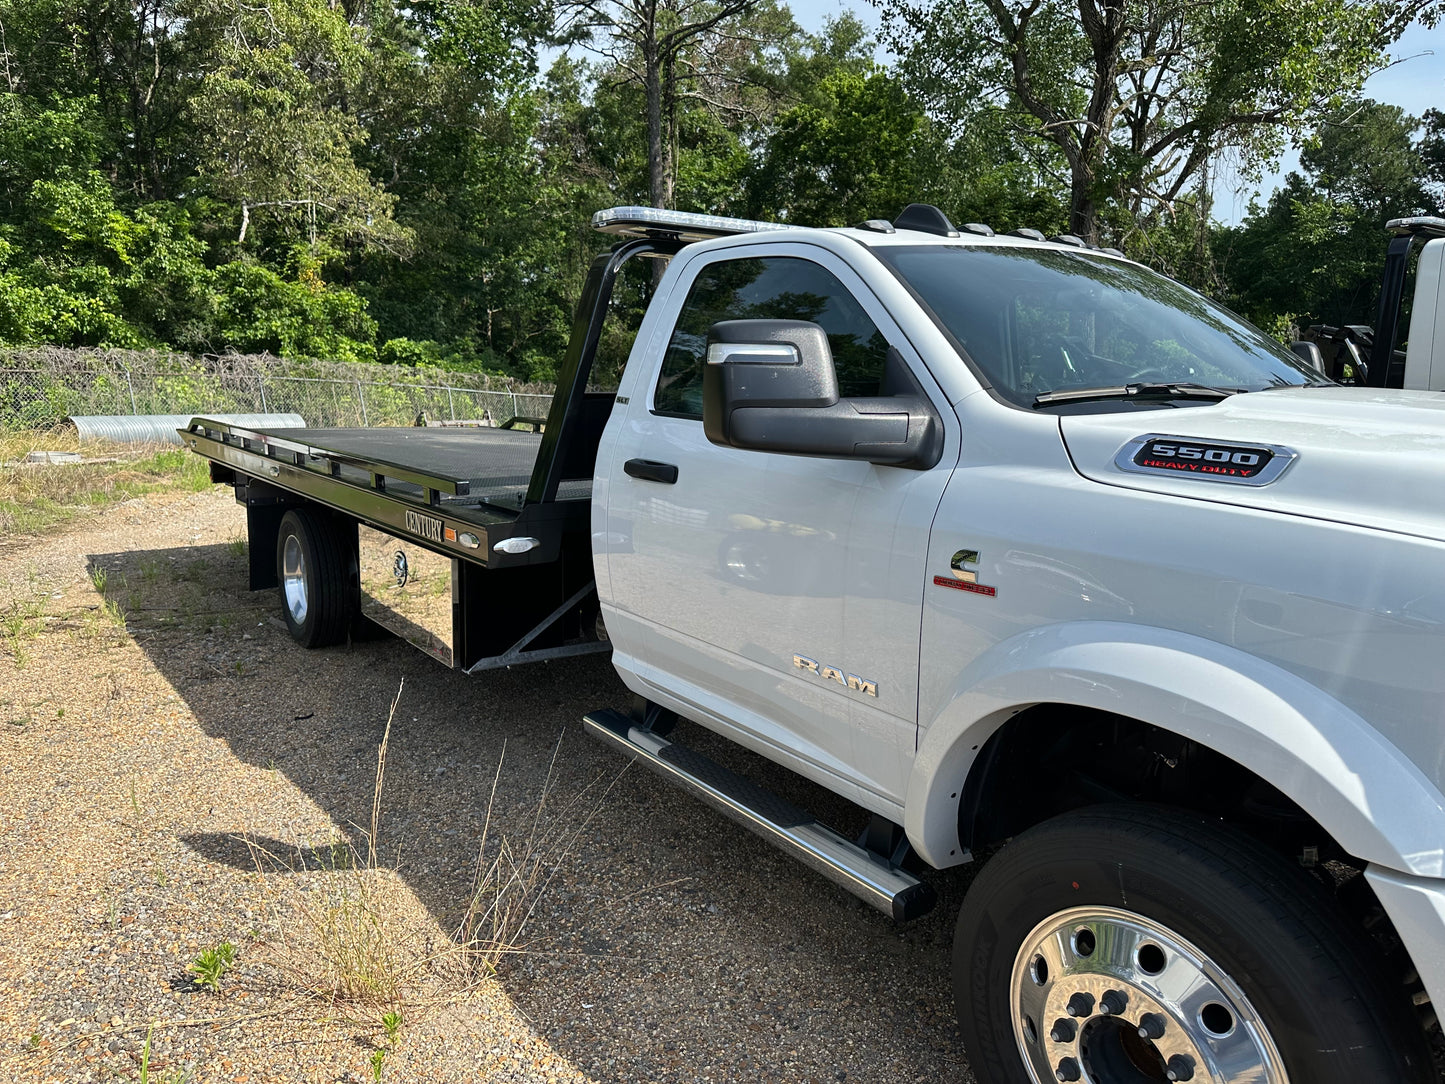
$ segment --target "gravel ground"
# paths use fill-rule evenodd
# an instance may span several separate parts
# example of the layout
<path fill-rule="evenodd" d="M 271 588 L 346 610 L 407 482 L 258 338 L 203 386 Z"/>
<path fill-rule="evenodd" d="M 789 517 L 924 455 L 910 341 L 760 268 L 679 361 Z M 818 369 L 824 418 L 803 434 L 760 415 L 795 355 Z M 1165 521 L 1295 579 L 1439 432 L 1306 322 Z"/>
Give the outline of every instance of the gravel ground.
<path fill-rule="evenodd" d="M 382 1079 L 400 1081 L 970 1081 L 954 1030 L 945 964 L 961 882 L 952 875 L 935 880 L 943 899 L 933 915 L 902 928 L 582 735 L 581 714 L 626 699 L 608 663 L 594 658 L 463 678 L 391 638 L 305 653 L 287 638 L 273 594 L 246 591 L 243 512 L 222 490 L 138 499 L 46 540 L 0 544 L 0 1080 L 343 1081 Z M 682 736 L 847 829 L 860 827 L 856 811 L 791 775 L 689 729 Z M 511 910 L 499 937 L 510 946 L 494 972 L 453 938 L 473 900 Z M 236 946 L 236 960 L 215 991 L 198 986 L 187 965 L 224 941 Z M 399 687 L 380 801 L 376 863 L 367 861 L 379 743 Z M 479 854 L 523 871 L 505 892 L 489 877 L 474 892 Z M 390 1009 L 403 1017 L 393 1038 L 380 1019 Z"/>

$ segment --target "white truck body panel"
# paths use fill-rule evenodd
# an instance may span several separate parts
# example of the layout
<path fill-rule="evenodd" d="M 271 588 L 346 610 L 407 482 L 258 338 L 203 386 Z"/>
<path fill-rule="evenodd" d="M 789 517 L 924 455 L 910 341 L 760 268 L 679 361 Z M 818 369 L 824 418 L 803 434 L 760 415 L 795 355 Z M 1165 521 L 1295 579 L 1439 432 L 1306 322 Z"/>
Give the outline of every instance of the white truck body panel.
<path fill-rule="evenodd" d="M 1029 246 L 1032 242 L 811 231 L 772 233 L 696 244 L 673 260 L 637 339 L 599 454 L 593 532 L 600 597 L 618 669 L 630 688 L 900 823 L 924 860 L 940 868 L 969 859 L 959 835 L 959 801 L 980 748 L 1008 718 L 1037 703 L 1076 705 L 1134 718 L 1197 741 L 1257 773 L 1312 815 L 1370 874 L 1433 991 L 1445 997 L 1445 638 L 1445 400 L 1415 393 L 1326 388 L 1276 389 L 1171 410 L 1064 413 L 1019 409 L 990 392 L 908 288 L 866 249 L 873 245 Z M 922 380 L 947 433 L 942 461 L 928 472 L 711 446 L 698 420 L 654 413 L 652 393 L 677 312 L 700 269 L 718 260 L 764 254 L 808 259 L 833 270 Z M 1297 455 L 1277 481 L 1260 486 L 1122 471 L 1114 461 L 1128 441 L 1150 432 L 1288 448 Z M 634 456 L 676 463 L 679 483 L 664 487 L 624 476 L 619 467 Z M 877 699 L 793 664 L 795 654 L 877 683 Z M 964 575 L 993 592 L 949 589 L 959 551 L 974 551 Z"/>
<path fill-rule="evenodd" d="M 697 420 L 653 414 L 650 383 L 631 384 L 602 441 L 610 462 L 645 456 L 677 465 L 678 482 L 667 487 L 631 479 L 614 480 L 599 531 L 607 547 L 594 558 L 606 565 L 613 598 L 605 614 L 617 651 L 641 659 L 695 691 L 686 713 L 705 710 L 751 732 L 752 741 L 776 747 L 815 778 L 847 782 L 874 796 L 863 804 L 900 803 L 915 746 L 920 613 L 929 530 L 959 444 L 956 422 L 947 423 L 944 462 L 930 472 L 902 471 L 865 463 L 718 448 L 707 441 Z M 908 341 L 859 276 L 832 252 L 768 237 L 747 244 L 747 255 L 808 258 L 836 274 L 893 342 Z M 726 246 L 679 258 L 666 289 L 684 291 L 702 267 L 735 256 L 741 246 Z M 874 693 L 859 696 L 846 682 L 872 685 Z M 795 665 L 795 656 L 817 663 L 816 670 Z M 655 366 L 629 364 L 629 371 L 655 372 Z"/>

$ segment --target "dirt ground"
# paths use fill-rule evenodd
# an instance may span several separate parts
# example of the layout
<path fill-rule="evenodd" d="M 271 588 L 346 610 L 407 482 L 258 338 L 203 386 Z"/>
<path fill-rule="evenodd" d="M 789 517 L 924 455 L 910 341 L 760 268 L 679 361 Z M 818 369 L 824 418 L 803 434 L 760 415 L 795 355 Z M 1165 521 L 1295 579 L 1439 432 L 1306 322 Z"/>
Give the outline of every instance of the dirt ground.
<path fill-rule="evenodd" d="M 18 1081 L 734 1081 L 970 1081 L 953 1027 L 946 963 L 960 885 L 953 876 L 936 879 L 943 901 L 932 915 L 902 928 L 581 734 L 582 714 L 626 699 L 606 659 L 595 657 L 464 678 L 392 638 L 305 653 L 287 637 L 274 594 L 247 591 L 243 511 L 221 489 L 139 498 L 39 541 L 0 542 L 0 1079 Z M 852 809 L 770 764 L 741 766 L 843 829 L 859 827 Z M 188 968 L 228 945 L 235 959 L 210 989 Z M 683 737 L 737 767 L 742 754 L 693 729 Z M 397 691 L 378 803 L 378 751 Z"/>

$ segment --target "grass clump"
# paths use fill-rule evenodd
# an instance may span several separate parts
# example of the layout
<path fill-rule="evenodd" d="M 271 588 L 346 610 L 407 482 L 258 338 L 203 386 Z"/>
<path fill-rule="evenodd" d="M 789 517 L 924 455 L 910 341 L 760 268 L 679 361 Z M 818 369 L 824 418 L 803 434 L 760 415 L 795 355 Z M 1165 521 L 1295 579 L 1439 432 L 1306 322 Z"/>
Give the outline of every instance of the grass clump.
<path fill-rule="evenodd" d="M 285 870 L 317 878 L 315 889 L 298 894 L 299 930 L 277 947 L 276 966 L 298 986 L 333 1006 L 372 1006 L 386 1010 L 380 1018 L 388 1049 L 394 1049 L 403 1020 L 401 1008 L 416 1001 L 464 992 L 495 974 L 505 956 L 526 951 L 526 929 L 545 891 L 588 827 L 591 787 L 584 788 L 550 816 L 543 816 L 561 748 L 559 741 L 529 830 L 518 840 L 497 831 L 494 814 L 504 766 L 499 762 L 477 848 L 474 875 L 466 897 L 459 903 L 457 926 L 439 936 L 432 922 L 418 911 L 397 873 L 381 865 L 378 847 L 391 725 L 403 692 L 399 687 L 378 746 L 371 823 L 362 847 L 336 840 L 296 850 L 294 858 L 279 858 L 247 839 L 259 872 Z"/>
<path fill-rule="evenodd" d="M 210 486 L 207 461 L 185 449 L 168 446 L 119 444 L 99 441 L 81 443 L 75 432 L 55 431 L 0 432 L 0 477 L 0 538 L 43 533 L 87 513 L 97 511 L 148 493 L 170 491 L 195 492 Z M 85 463 L 27 464 L 23 461 L 31 451 L 61 451 L 82 454 Z"/>
<path fill-rule="evenodd" d="M 0 617 L 0 636 L 3 640 L 6 651 L 13 657 L 16 668 L 24 668 L 29 656 L 28 644 L 44 632 L 46 625 L 45 607 L 42 599 L 34 597 L 27 599 L 12 599 L 9 606 Z"/>

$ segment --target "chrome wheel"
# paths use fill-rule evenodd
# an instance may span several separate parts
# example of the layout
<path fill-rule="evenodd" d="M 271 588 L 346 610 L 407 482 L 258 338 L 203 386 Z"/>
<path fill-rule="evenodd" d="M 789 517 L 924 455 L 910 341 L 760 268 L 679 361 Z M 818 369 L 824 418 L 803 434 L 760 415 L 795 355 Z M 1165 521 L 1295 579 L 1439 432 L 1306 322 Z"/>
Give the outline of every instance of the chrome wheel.
<path fill-rule="evenodd" d="M 292 619 L 298 626 L 305 622 L 308 610 L 307 568 L 300 540 L 295 534 L 289 534 L 284 541 L 282 555 L 282 584 L 285 604 Z"/>
<path fill-rule="evenodd" d="M 1009 1007 L 1019 1052 L 1035 1084 L 1056 1080 L 1108 1084 L 1192 1081 L 1202 1084 L 1287 1084 L 1287 1075 L 1272 1037 L 1244 994 L 1222 969 L 1189 942 L 1139 914 L 1107 907 L 1084 907 L 1058 912 L 1038 924 L 1023 941 L 1012 970 Z"/>

